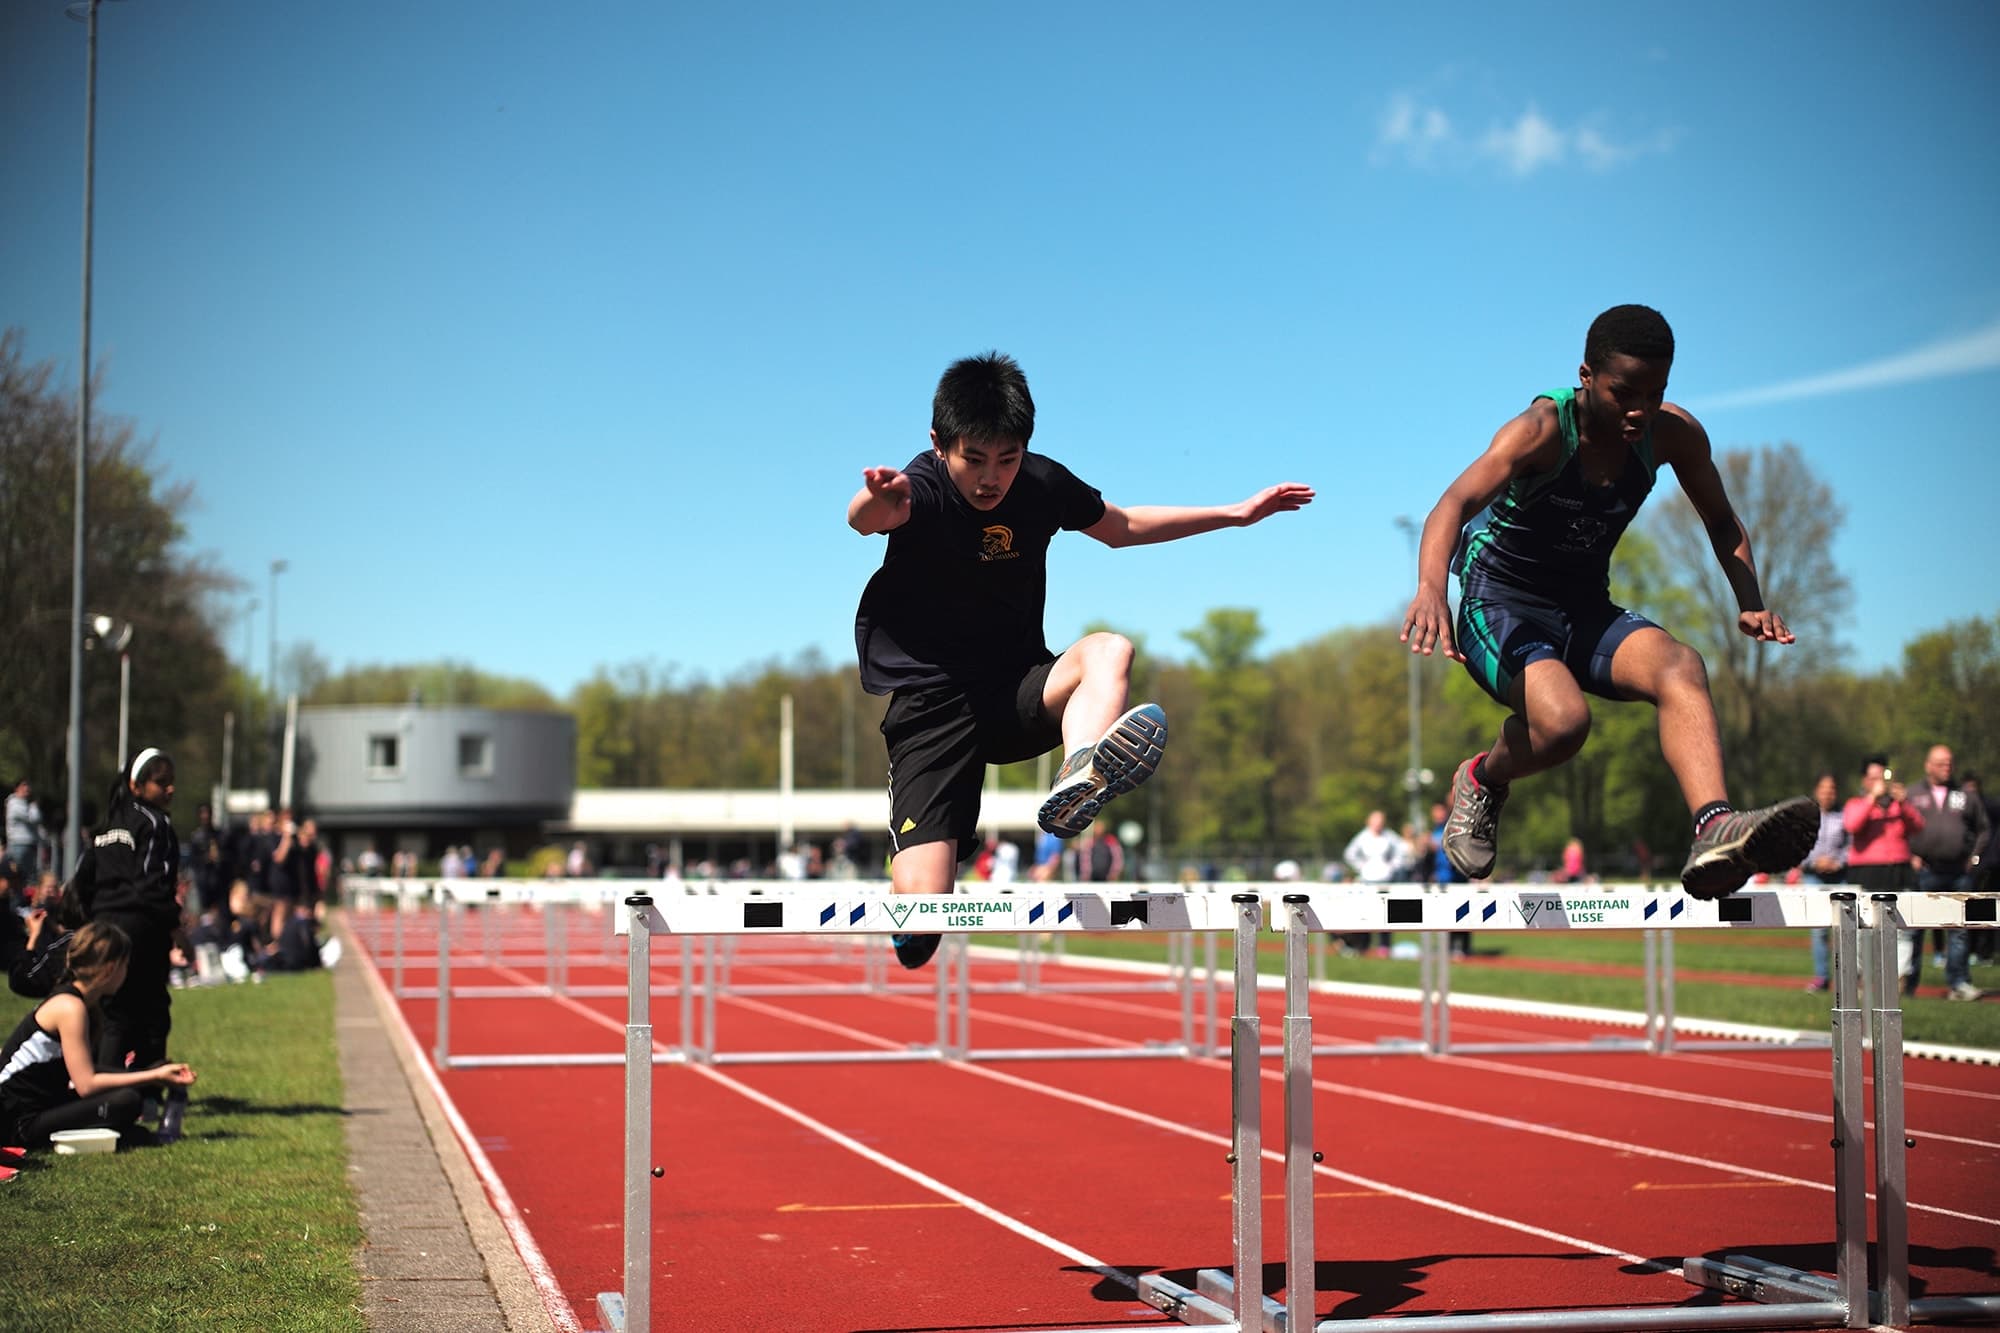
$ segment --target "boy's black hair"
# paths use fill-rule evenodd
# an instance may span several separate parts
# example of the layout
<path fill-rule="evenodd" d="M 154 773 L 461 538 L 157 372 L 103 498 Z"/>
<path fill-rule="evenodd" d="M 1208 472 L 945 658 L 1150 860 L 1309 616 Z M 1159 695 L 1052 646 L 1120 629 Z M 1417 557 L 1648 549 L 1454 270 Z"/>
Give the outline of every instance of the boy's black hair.
<path fill-rule="evenodd" d="M 1025 448 L 1033 434 L 1035 408 L 1024 373 L 1012 358 L 996 351 L 955 361 L 941 376 L 934 398 L 932 427 L 939 448 L 949 450 L 959 439 L 979 444 L 1018 443 Z"/>
<path fill-rule="evenodd" d="M 1673 333 L 1665 318 L 1654 308 L 1636 304 L 1624 304 L 1605 310 L 1591 324 L 1586 339 L 1583 362 L 1594 370 L 1601 369 L 1611 356 L 1621 354 L 1648 361 L 1672 361 L 1675 349 Z"/>
<path fill-rule="evenodd" d="M 1875 753 L 1865 756 L 1862 761 L 1860 771 L 1865 775 L 1868 768 L 1872 765 L 1879 765 L 1885 768 L 1889 768 L 1889 761 L 1886 754 Z"/>

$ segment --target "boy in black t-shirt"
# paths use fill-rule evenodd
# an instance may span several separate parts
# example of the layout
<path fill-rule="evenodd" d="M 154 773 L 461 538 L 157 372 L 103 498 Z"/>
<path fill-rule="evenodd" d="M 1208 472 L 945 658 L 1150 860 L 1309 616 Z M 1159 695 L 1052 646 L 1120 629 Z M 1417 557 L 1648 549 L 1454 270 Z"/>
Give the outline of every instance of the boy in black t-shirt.
<path fill-rule="evenodd" d="M 1312 488 L 1284 482 L 1231 506 L 1119 508 L 1052 459 L 1026 451 L 1034 428 L 1034 407 L 1024 375 L 1011 357 L 993 353 L 956 361 L 942 376 L 934 398 L 930 448 L 902 470 L 872 466 L 848 506 L 847 523 L 861 534 L 890 534 L 884 561 L 863 592 L 855 624 L 863 688 L 892 698 L 882 726 L 890 759 L 891 884 L 898 893 L 949 893 L 959 861 L 975 853 L 984 766 L 1035 757 L 1060 742 L 1067 757 L 1038 816 L 1043 829 L 1066 838 L 1083 832 L 1106 802 L 1149 779 L 1162 756 L 1167 720 L 1156 703 L 1126 708 L 1133 645 L 1121 635 L 1096 632 L 1055 655 L 1046 645 L 1043 627 L 1048 544 L 1059 529 L 1080 531 L 1112 547 L 1150 544 L 1257 521 L 1311 502 Z M 929 961 L 938 935 L 894 936 L 898 959 L 912 969 Z"/>

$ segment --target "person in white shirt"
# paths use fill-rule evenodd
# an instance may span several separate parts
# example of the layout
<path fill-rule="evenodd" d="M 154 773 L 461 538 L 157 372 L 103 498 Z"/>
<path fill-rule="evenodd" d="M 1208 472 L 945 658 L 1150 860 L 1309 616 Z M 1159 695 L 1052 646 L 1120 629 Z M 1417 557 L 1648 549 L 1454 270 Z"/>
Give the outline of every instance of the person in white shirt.
<path fill-rule="evenodd" d="M 1408 847 L 1402 838 L 1387 828 L 1385 812 L 1377 810 L 1369 812 L 1364 828 L 1351 839 L 1343 854 L 1344 862 L 1362 884 L 1373 887 L 1384 886 L 1400 878 L 1411 862 Z M 1366 948 L 1368 935 L 1364 932 L 1354 936 L 1343 937 L 1348 948 Z M 1391 933 L 1384 932 L 1377 943 L 1376 954 L 1386 956 L 1391 944 Z"/>

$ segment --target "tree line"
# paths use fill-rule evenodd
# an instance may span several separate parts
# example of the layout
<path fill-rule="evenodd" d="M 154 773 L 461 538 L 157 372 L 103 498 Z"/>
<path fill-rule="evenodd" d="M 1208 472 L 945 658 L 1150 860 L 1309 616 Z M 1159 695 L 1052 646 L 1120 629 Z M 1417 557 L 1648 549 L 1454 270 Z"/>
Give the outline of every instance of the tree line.
<path fill-rule="evenodd" d="M 1957 620 L 1906 643 L 1897 666 L 1866 673 L 1848 667 L 1840 633 L 1850 585 L 1829 557 L 1845 512 L 1794 444 L 1722 451 L 1717 460 L 1756 546 L 1765 597 L 1800 635 L 1794 647 L 1758 646 L 1734 631 L 1735 605 L 1690 507 L 1666 485 L 1619 547 L 1612 594 L 1700 649 L 1709 667 L 1734 797 L 1741 805 L 1806 791 L 1822 769 L 1850 787 L 1864 755 L 1883 752 L 1914 774 L 1929 744 L 1951 743 L 1966 768 L 2000 769 L 2000 617 Z M 1254 607 L 1213 608 L 1171 646 L 1135 639 L 1134 695 L 1160 700 L 1174 724 L 1169 759 L 1150 785 L 1113 809 L 1171 855 L 1333 857 L 1376 807 L 1400 825 L 1407 804 L 1409 656 L 1391 623 L 1341 627 L 1298 646 L 1268 652 Z M 781 698 L 794 697 L 796 784 L 803 789 L 883 784 L 882 700 L 861 693 L 853 664 L 807 653 L 748 666 L 719 680 L 653 661 L 604 666 L 560 700 L 535 683 L 451 661 L 332 670 L 309 643 L 289 650 L 281 673 L 305 703 L 421 703 L 566 710 L 577 718 L 579 783 L 588 787 L 766 787 L 778 780 Z M 177 755 L 182 792 L 205 794 L 220 780 L 225 713 L 235 714 L 234 785 L 274 782 L 275 692 L 229 660 L 224 644 L 243 585 L 182 547 L 192 486 L 167 482 L 129 420 L 93 418 L 87 551 L 90 606 L 134 623 L 131 727 L 136 743 L 164 744 Z M 74 399 L 54 391 L 52 368 L 23 361 L 19 332 L 0 334 L 0 621 L 14 632 L 0 659 L 0 775 L 29 778 L 58 818 L 66 777 Z M 1641 845 L 1670 863 L 1688 841 L 1686 810 L 1659 753 L 1651 707 L 1593 700 L 1594 730 L 1581 755 L 1558 771 L 1520 784 L 1509 807 L 1502 855 L 1516 868 L 1551 859 L 1576 835 L 1601 866 L 1623 866 Z M 1488 743 L 1502 713 L 1454 662 L 1420 658 L 1422 805 L 1442 797 L 1455 764 Z M 117 662 L 85 655 L 85 797 L 94 804 L 116 769 Z M 1047 780 L 1046 761 L 1000 769 L 997 782 L 1020 789 Z"/>

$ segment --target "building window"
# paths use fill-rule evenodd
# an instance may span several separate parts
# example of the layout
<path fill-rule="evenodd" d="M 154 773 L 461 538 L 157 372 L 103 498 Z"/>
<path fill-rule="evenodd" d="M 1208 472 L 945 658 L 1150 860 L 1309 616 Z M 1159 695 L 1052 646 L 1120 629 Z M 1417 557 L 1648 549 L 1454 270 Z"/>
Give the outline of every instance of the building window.
<path fill-rule="evenodd" d="M 480 778 L 493 776 L 493 750 L 491 738 L 485 734 L 461 733 L 458 738 L 458 763 L 461 776 Z"/>
<path fill-rule="evenodd" d="M 378 779 L 400 778 L 402 774 L 400 739 L 396 734 L 372 734 L 369 738 L 369 777 Z"/>

